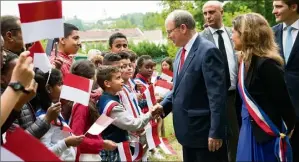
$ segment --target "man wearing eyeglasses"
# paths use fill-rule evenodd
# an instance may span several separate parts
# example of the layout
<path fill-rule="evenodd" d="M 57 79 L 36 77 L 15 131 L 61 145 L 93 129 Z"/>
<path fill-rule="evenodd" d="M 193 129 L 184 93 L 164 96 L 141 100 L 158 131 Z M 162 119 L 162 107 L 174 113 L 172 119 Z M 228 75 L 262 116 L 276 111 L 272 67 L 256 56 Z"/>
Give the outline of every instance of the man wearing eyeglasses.
<path fill-rule="evenodd" d="M 157 105 L 157 109 L 163 110 L 165 115 L 173 112 L 173 122 L 176 138 L 183 148 L 183 160 L 186 162 L 205 162 L 209 161 L 218 162 L 223 162 L 227 161 L 226 143 L 224 141 L 226 135 L 225 130 L 226 112 L 227 87 L 226 82 L 224 58 L 223 56 L 213 43 L 199 36 L 195 28 L 196 24 L 192 14 L 184 10 L 176 10 L 169 14 L 165 21 L 165 27 L 169 38 L 177 47 L 181 47 L 177 53 L 174 63 L 174 69 L 173 90 L 161 103 L 161 105 Z"/>
<path fill-rule="evenodd" d="M 25 48 L 22 36 L 21 27 L 21 23 L 18 17 L 10 15 L 5 15 L 7 16 L 1 16 L 1 35 L 3 36 L 4 40 L 4 50 L 8 53 L 13 53 L 19 55 L 24 51 L 25 51 Z"/>

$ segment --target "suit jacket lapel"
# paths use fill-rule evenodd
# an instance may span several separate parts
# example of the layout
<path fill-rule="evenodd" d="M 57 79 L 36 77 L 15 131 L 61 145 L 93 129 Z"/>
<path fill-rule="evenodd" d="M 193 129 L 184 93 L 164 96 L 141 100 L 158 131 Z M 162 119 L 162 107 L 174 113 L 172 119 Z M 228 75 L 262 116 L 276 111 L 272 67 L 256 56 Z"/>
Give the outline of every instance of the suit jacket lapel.
<path fill-rule="evenodd" d="M 176 57 L 174 61 L 174 66 L 172 67 L 174 67 L 173 71 L 174 69 L 174 74 L 173 81 L 174 85 L 176 85 L 178 73 L 179 59 L 177 58 L 180 58 L 181 53 L 182 49 L 182 48 L 177 52 Z M 177 86 L 174 86 L 174 90 L 176 87 Z"/>
<path fill-rule="evenodd" d="M 205 30 L 204 28 L 204 37 L 215 44 L 215 42 L 212 34 L 210 30 L 208 29 L 210 28 L 206 28 Z"/>
<path fill-rule="evenodd" d="M 289 57 L 288 61 L 286 65 L 288 65 L 291 60 L 292 62 L 292 58 L 293 59 L 295 55 L 299 53 L 299 33 L 298 33 L 292 48 L 292 50 Z"/>
<path fill-rule="evenodd" d="M 278 30 L 275 31 L 275 35 L 276 41 L 279 47 L 280 55 L 284 58 L 283 42 L 283 36 L 282 38 L 283 32 L 283 26 L 281 23 L 278 27 Z"/>
<path fill-rule="evenodd" d="M 187 56 L 185 60 L 184 64 L 181 70 L 177 76 L 176 82 L 175 85 L 178 86 L 181 80 L 185 73 L 185 72 L 189 66 L 194 56 L 198 46 L 197 46 L 199 39 L 199 35 L 195 40 L 190 51 Z M 179 63 L 178 64 L 179 66 Z"/>

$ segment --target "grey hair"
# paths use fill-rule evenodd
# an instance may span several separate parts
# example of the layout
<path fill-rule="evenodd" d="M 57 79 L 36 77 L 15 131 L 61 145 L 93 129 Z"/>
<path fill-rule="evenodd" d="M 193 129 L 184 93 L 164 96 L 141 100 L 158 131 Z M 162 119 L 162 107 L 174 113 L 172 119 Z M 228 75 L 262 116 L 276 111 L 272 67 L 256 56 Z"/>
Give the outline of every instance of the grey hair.
<path fill-rule="evenodd" d="M 196 25 L 196 23 L 191 13 L 185 10 L 174 10 L 174 11 L 170 13 L 167 17 L 165 22 L 169 21 L 170 20 L 174 21 L 175 25 L 175 27 L 179 27 L 180 25 L 184 24 L 186 25 L 188 29 L 192 30 L 195 29 Z"/>

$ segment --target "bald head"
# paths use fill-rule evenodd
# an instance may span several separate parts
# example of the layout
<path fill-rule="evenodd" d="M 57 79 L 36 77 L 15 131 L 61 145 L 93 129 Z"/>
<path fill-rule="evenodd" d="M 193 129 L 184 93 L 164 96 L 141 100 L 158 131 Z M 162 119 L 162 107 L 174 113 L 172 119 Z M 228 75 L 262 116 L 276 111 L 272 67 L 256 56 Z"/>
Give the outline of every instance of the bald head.
<path fill-rule="evenodd" d="M 223 26 L 222 22 L 223 10 L 223 3 L 218 1 L 207 1 L 203 6 L 203 13 L 206 25 L 211 27 L 215 29 L 218 29 L 222 27 Z"/>
<path fill-rule="evenodd" d="M 219 1 L 208 1 L 203 5 L 203 9 L 206 7 L 211 6 L 215 7 L 221 10 L 223 9 L 223 3 Z"/>

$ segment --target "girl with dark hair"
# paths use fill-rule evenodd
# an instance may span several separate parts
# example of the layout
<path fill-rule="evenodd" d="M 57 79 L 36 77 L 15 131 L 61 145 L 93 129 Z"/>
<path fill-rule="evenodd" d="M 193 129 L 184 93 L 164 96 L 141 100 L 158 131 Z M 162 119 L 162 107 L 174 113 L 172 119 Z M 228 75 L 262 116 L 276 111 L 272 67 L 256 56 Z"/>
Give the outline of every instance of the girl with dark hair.
<path fill-rule="evenodd" d="M 135 80 L 134 80 L 137 85 L 137 88 L 140 93 L 143 94 L 144 92 L 151 83 L 151 78 L 153 74 L 156 63 L 152 60 L 151 56 L 147 55 L 143 55 L 138 58 L 137 63 L 136 69 L 135 71 L 136 75 Z M 143 96 L 143 100 L 140 100 L 139 105 L 141 108 L 143 113 L 149 112 L 148 111 L 148 109 L 145 98 L 145 95 L 141 95 Z"/>
<path fill-rule="evenodd" d="M 74 134 L 79 135 L 86 133 L 92 125 L 98 118 L 100 116 L 96 107 L 96 102 L 100 96 L 100 94 L 93 91 L 92 90 L 90 99 L 88 107 L 78 103 L 74 104 L 71 115 L 70 124 L 71 129 L 72 129 Z M 108 150 L 113 150 L 117 147 L 115 143 L 109 140 L 103 140 L 101 135 L 96 135 L 86 134 L 86 135 L 82 142 L 78 147 L 76 161 L 92 161 L 96 160 L 100 161 L 100 157 L 99 154 L 102 149 Z M 71 69 L 71 73 L 76 75 L 90 79 L 95 80 L 95 65 L 91 61 L 87 60 L 79 60 L 72 65 Z"/>
<path fill-rule="evenodd" d="M 162 70 L 165 69 L 169 70 L 173 72 L 173 62 L 171 58 L 169 57 L 167 57 L 163 59 L 161 63 L 161 68 Z"/>
<path fill-rule="evenodd" d="M 61 103 L 59 102 L 59 98 L 61 90 L 62 80 L 62 76 L 60 71 L 56 69 L 52 69 L 47 73 L 43 73 L 41 70 L 37 69 L 35 71 L 35 79 L 38 84 L 37 93 L 35 98 L 31 102 L 33 106 L 37 109 L 36 116 L 41 119 L 44 119 L 47 111 L 53 107 L 58 109 L 53 110 L 60 112 L 61 108 Z M 47 133 L 40 139 L 43 144 L 50 150 L 54 152 L 61 160 L 66 161 L 75 161 L 76 152 L 74 148 L 82 142 L 84 135 L 78 136 L 72 136 L 70 133 L 63 130 L 63 127 L 68 127 L 61 115 L 59 115 L 56 120 L 51 122 L 51 127 Z"/>
<path fill-rule="evenodd" d="M 138 58 L 135 72 L 136 74 L 135 81 L 137 85 L 138 89 L 142 96 L 142 100 L 139 101 L 139 105 L 143 113 L 147 113 L 149 110 L 149 108 L 147 104 L 145 95 L 144 93 L 147 88 L 152 84 L 151 82 L 151 78 L 153 74 L 156 64 L 149 55 L 143 55 Z M 151 151 L 153 156 L 158 159 L 164 159 L 164 157 L 155 149 L 153 149 L 149 151 Z M 159 128 L 161 128 L 160 125 L 162 124 L 162 120 L 160 119 L 157 121 Z M 156 96 L 156 101 L 159 102 L 161 101 L 161 97 L 160 96 Z M 155 123 L 157 122 L 153 121 L 151 122 Z M 159 132 L 161 132 L 160 129 Z M 152 103 L 155 104 L 157 103 Z"/>

